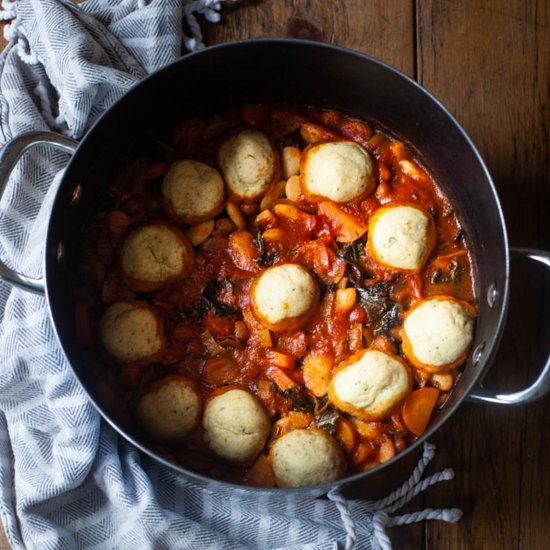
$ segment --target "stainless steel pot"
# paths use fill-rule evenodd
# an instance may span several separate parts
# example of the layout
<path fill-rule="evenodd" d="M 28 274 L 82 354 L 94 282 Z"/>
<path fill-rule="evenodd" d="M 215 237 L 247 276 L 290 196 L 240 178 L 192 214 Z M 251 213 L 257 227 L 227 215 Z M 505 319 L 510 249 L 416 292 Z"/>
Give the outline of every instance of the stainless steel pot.
<path fill-rule="evenodd" d="M 73 154 L 58 191 L 52 210 L 45 248 L 44 278 L 30 278 L 0 263 L 0 278 L 31 292 L 46 293 L 52 322 L 61 346 L 77 377 L 100 412 L 121 434 L 151 456 L 201 483 L 219 483 L 165 461 L 109 416 L 95 392 L 89 357 L 79 344 L 74 325 L 74 306 L 75 268 L 82 229 L 97 206 L 101 192 L 124 159 L 134 157 L 150 148 L 158 137 L 169 133 L 173 125 L 187 117 L 215 113 L 247 101 L 299 102 L 331 108 L 362 119 L 376 121 L 413 147 L 455 208 L 473 253 L 478 313 L 475 339 L 470 356 L 458 385 L 427 432 L 405 451 L 378 468 L 325 486 L 284 490 L 318 495 L 335 485 L 344 485 L 372 476 L 406 456 L 428 438 L 449 418 L 464 399 L 506 404 L 528 403 L 550 391 L 550 358 L 546 361 L 536 381 L 526 389 L 508 394 L 494 394 L 479 386 L 495 353 L 502 334 L 508 306 L 509 258 L 527 257 L 550 267 L 550 254 L 542 251 L 508 247 L 503 215 L 493 183 L 481 158 L 469 138 L 450 114 L 439 102 L 412 80 L 390 67 L 365 55 L 332 46 L 297 40 L 254 40 L 221 45 L 188 55 L 141 82 L 105 113 L 80 143 L 52 133 L 36 132 L 23 135 L 6 144 L 0 155 L 0 193 L 4 190 L 9 174 L 22 154 L 34 145 L 48 144 Z M 79 200 L 75 200 L 76 186 L 80 186 Z"/>

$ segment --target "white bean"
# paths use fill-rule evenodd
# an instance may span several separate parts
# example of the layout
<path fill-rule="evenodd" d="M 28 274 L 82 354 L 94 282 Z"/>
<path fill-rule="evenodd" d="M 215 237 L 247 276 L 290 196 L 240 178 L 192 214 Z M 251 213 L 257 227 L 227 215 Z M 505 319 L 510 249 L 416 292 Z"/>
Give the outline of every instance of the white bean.
<path fill-rule="evenodd" d="M 215 225 L 214 219 L 212 219 L 190 226 L 185 232 L 185 234 L 192 246 L 196 246 L 204 242 L 209 237 L 213 230 Z"/>
<path fill-rule="evenodd" d="M 236 204 L 232 202 L 228 202 L 226 208 L 228 216 L 235 225 L 239 230 L 245 229 L 246 225 L 244 218 L 239 208 Z"/>
<path fill-rule="evenodd" d="M 442 391 L 448 391 L 452 388 L 453 384 L 453 378 L 452 374 L 447 373 L 443 373 L 439 374 L 435 373 L 437 374 L 432 374 L 431 378 L 431 382 L 434 386 Z"/>
<path fill-rule="evenodd" d="M 266 192 L 260 203 L 260 211 L 270 209 L 275 203 L 279 199 L 284 195 L 285 191 L 286 181 L 278 181 L 270 186 Z"/>
<path fill-rule="evenodd" d="M 286 197 L 291 201 L 296 202 L 301 192 L 301 187 L 300 180 L 299 176 L 295 175 L 289 178 L 286 183 L 285 190 Z"/>
<path fill-rule="evenodd" d="M 301 151 L 295 147 L 289 146 L 283 148 L 281 156 L 283 173 L 285 179 L 298 174 L 300 170 Z"/>

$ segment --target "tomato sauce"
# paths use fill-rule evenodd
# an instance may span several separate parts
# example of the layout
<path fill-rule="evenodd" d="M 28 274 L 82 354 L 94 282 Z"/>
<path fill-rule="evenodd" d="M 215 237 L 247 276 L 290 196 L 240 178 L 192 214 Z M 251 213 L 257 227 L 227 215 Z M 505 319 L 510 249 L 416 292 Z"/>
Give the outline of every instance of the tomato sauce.
<path fill-rule="evenodd" d="M 474 304 L 475 300 L 470 253 L 451 204 L 407 146 L 379 128 L 332 111 L 304 106 L 249 104 L 207 119 L 191 118 L 176 126 L 170 143 L 122 168 L 109 186 L 104 208 L 96 213 L 84 233 L 76 314 L 77 327 L 82 342 L 93 349 L 97 359 L 97 386 L 104 405 L 119 422 L 168 459 L 209 476 L 235 482 L 270 486 L 274 483 L 264 451 L 253 465 L 243 468 L 224 463 L 207 449 L 200 426 L 182 441 L 160 442 L 144 432 L 135 411 L 136 403 L 154 380 L 174 373 L 194 381 L 204 401 L 218 388 L 230 385 L 247 388 L 259 397 L 273 420 L 272 439 L 294 427 L 320 427 L 336 438 L 345 453 L 348 475 L 373 468 L 405 449 L 417 436 L 403 420 L 402 405 L 383 421 L 365 422 L 338 411 L 323 392 L 323 373 L 308 370 L 308 358 L 314 353 L 330 359 L 325 375 L 329 378 L 335 366 L 354 353 L 370 347 L 403 356 L 401 348 L 401 326 L 405 312 L 416 300 L 443 293 Z M 189 277 L 150 293 L 135 293 L 124 284 L 118 264 L 119 247 L 132 227 L 151 221 L 169 220 L 163 209 L 160 188 L 163 178 L 174 161 L 188 157 L 217 167 L 217 152 L 222 142 L 243 128 L 255 128 L 265 133 L 279 152 L 287 145 L 302 150 L 312 143 L 350 139 L 365 147 L 374 162 L 375 189 L 366 196 L 344 204 L 312 202 L 302 192 L 296 202 L 285 198 L 283 189 L 268 205 L 259 200 L 235 202 L 245 226 L 238 228 L 226 209 L 216 216 L 212 232 L 194 248 L 195 266 Z M 372 214 L 381 206 L 395 201 L 419 205 L 434 218 L 438 242 L 420 273 L 408 274 L 383 267 L 366 253 L 367 227 Z M 311 320 L 298 331 L 277 333 L 266 329 L 252 313 L 249 292 L 254 281 L 266 267 L 286 262 L 300 263 L 313 274 L 321 290 L 320 303 Z M 164 322 L 166 346 L 161 360 L 153 364 L 116 364 L 103 349 L 96 327 L 107 306 L 117 300 L 141 300 L 156 308 Z M 444 382 L 413 366 L 414 388 L 439 387 L 434 409 L 442 406 L 460 374 L 460 368 L 450 372 Z M 349 229 L 349 224 L 363 235 L 349 243 L 338 242 L 338 236 Z M 354 300 L 350 309 L 337 307 L 337 297 Z M 187 225 L 174 223 L 184 233 L 190 229 Z"/>

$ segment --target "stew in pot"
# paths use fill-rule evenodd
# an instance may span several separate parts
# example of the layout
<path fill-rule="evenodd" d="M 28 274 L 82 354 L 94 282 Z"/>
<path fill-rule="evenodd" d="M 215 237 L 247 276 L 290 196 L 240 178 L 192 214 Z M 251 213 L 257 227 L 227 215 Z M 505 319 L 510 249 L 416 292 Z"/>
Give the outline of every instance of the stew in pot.
<path fill-rule="evenodd" d="M 104 405 L 126 429 L 139 434 L 154 451 L 183 466 L 214 478 L 257 486 L 297 487 L 327 482 L 375 467 L 393 457 L 421 435 L 454 388 L 471 346 L 476 312 L 470 252 L 452 206 L 409 147 L 382 128 L 331 111 L 306 106 L 248 104 L 213 117 L 187 119 L 177 126 L 169 143 L 159 143 L 147 158 L 134 159 L 115 176 L 101 207 L 85 230 L 75 317 L 81 341 L 93 349 L 98 363 L 97 384 Z"/>

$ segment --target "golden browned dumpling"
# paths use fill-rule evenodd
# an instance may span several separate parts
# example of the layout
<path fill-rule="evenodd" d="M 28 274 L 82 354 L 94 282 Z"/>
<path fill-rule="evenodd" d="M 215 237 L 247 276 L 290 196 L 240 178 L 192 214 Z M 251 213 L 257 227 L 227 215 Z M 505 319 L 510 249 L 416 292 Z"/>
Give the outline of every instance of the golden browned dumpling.
<path fill-rule="evenodd" d="M 305 194 L 313 198 L 324 198 L 339 202 L 351 201 L 372 190 L 375 184 L 373 177 L 373 164 L 368 152 L 355 142 L 344 141 L 323 143 L 312 146 L 305 151 L 302 157 L 301 172 L 302 187 Z"/>
<path fill-rule="evenodd" d="M 286 331 L 295 330 L 304 324 L 308 320 L 318 304 L 319 294 L 318 286 L 308 270 L 300 265 L 288 263 L 272 267 L 263 272 L 253 285 L 251 291 L 251 303 L 254 314 L 263 325 L 274 331 Z"/>
<path fill-rule="evenodd" d="M 301 487 L 326 483 L 333 481 L 342 476 L 345 469 L 345 462 L 343 454 L 338 444 L 332 437 L 322 430 L 318 429 L 295 429 L 276 439 L 270 450 L 271 462 L 277 485 L 281 487 Z"/>
<path fill-rule="evenodd" d="M 181 160 L 174 163 L 164 178 L 162 185 L 162 193 L 165 203 L 165 208 L 170 216 L 179 222 L 188 223 L 195 223 L 209 219 L 216 215 L 223 209 L 225 192 L 224 182 L 219 172 L 214 168 L 204 163 L 193 160 Z"/>
<path fill-rule="evenodd" d="M 193 250 L 186 237 L 173 226 L 163 223 L 156 223 L 138 227 L 130 232 L 124 241 L 120 253 L 120 267 L 125 281 L 133 290 L 145 292 L 157 289 L 168 283 L 176 281 L 185 277 L 191 272 L 193 265 Z"/>
<path fill-rule="evenodd" d="M 250 464 L 263 448 L 271 429 L 270 418 L 261 401 L 254 395 L 248 391 L 234 387 L 209 399 L 206 405 L 203 418 L 203 426 L 208 444 L 211 450 L 228 461 L 240 464 Z"/>
<path fill-rule="evenodd" d="M 432 250 L 436 240 L 435 225 L 431 216 L 421 207 L 408 204 L 390 204 L 377 209 L 369 223 L 367 248 L 371 257 L 380 264 L 398 270 L 414 272 L 420 271 Z"/>
<path fill-rule="evenodd" d="M 381 420 L 388 417 L 395 408 L 402 402 L 412 389 L 412 376 L 409 369 L 400 358 L 389 353 L 372 349 L 368 349 L 355 354 L 338 367 L 329 387 L 329 398 L 338 408 L 361 419 L 370 421 Z"/>
<path fill-rule="evenodd" d="M 222 144 L 218 153 L 219 163 L 225 180 L 233 196 L 243 199 L 254 199 L 264 193 L 277 174 L 277 155 L 269 140 L 263 133 L 256 130 L 243 130 Z"/>
<path fill-rule="evenodd" d="M 408 360 L 417 367 L 433 373 L 443 372 L 456 367 L 465 361 L 473 339 L 475 312 L 474 308 L 467 303 L 458 300 L 450 296 L 432 296 L 414 304 L 407 312 L 403 327 L 403 350 Z"/>
<path fill-rule="evenodd" d="M 164 348 L 164 336 L 162 319 L 150 306 L 137 302 L 120 302 L 111 304 L 102 317 L 99 326 L 101 339 L 106 350 L 118 363 L 144 362 L 152 362 L 159 358 Z"/>
<path fill-rule="evenodd" d="M 158 439 L 180 439 L 186 436 L 198 425 L 201 411 L 201 399 L 192 383 L 181 376 L 172 375 L 157 381 L 151 387 L 140 399 L 138 405 L 138 413 L 145 430 L 152 436 Z"/>

